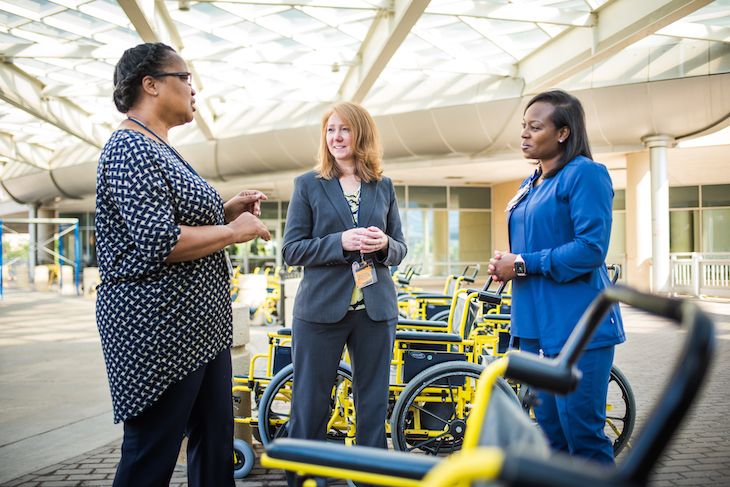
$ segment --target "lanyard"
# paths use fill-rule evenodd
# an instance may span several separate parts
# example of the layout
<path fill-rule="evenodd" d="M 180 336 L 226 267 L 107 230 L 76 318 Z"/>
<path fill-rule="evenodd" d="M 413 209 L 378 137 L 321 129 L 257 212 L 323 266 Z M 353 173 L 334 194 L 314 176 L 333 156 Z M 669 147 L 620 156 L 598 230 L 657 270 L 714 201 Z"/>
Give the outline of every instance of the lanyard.
<path fill-rule="evenodd" d="M 170 145 L 163 139 L 139 120 L 128 115 L 127 119 L 141 127 L 146 130 L 156 138 L 165 146 L 170 149 L 181 162 L 196 176 L 200 177 L 190 164 L 183 158 L 175 148 Z"/>

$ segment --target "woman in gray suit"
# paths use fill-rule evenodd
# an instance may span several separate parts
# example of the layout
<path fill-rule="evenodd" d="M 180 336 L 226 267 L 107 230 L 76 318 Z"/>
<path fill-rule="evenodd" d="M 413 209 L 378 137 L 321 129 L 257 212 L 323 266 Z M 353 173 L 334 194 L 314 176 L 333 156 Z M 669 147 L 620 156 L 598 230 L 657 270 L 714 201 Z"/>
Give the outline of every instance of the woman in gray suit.
<path fill-rule="evenodd" d="M 353 369 L 353 389 L 357 419 L 356 440 L 358 444 L 386 448 L 385 424 L 388 398 L 389 369 L 398 313 L 396 293 L 388 267 L 400 264 L 407 251 L 402 231 L 394 189 L 390 179 L 382 175 L 381 162 L 382 152 L 377 129 L 370 114 L 360 105 L 341 101 L 323 115 L 318 164 L 315 170 L 297 178 L 288 211 L 283 248 L 284 260 L 290 265 L 304 266 L 304 274 L 296 297 L 293 314 L 293 341 L 294 385 L 288 433 L 292 438 L 325 439 L 331 389 L 343 350 L 347 346 Z"/>

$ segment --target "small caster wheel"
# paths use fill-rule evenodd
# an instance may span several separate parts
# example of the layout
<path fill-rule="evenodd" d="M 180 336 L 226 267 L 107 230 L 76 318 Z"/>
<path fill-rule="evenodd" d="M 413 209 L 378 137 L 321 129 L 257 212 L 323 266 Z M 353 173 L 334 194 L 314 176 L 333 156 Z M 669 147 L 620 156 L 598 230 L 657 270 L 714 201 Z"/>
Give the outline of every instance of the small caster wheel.
<path fill-rule="evenodd" d="M 233 443 L 234 479 L 243 479 L 252 471 L 255 461 L 255 454 L 251 445 L 244 441 L 236 438 Z"/>

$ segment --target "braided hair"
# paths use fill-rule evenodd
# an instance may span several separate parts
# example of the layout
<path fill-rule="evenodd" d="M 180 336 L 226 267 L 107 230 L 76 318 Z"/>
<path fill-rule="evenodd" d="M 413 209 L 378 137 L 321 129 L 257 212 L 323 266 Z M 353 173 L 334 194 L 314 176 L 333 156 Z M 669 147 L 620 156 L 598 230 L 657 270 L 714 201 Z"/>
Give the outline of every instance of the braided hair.
<path fill-rule="evenodd" d="M 126 50 L 116 65 L 113 80 L 114 86 L 113 99 L 117 109 L 122 113 L 127 113 L 136 102 L 139 96 L 142 79 L 146 76 L 160 72 L 167 64 L 175 50 L 169 46 L 162 43 L 145 43 Z"/>

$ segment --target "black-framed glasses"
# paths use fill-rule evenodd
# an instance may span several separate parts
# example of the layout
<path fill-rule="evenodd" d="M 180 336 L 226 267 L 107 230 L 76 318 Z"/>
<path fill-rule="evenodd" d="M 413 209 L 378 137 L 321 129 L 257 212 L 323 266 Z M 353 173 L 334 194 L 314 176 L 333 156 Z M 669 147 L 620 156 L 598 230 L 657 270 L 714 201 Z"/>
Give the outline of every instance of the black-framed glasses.
<path fill-rule="evenodd" d="M 161 77 L 172 76 L 177 77 L 186 82 L 190 85 L 192 84 L 192 74 L 189 72 L 162 72 L 150 74 L 150 76 L 155 77 Z"/>

